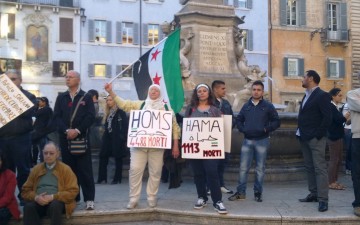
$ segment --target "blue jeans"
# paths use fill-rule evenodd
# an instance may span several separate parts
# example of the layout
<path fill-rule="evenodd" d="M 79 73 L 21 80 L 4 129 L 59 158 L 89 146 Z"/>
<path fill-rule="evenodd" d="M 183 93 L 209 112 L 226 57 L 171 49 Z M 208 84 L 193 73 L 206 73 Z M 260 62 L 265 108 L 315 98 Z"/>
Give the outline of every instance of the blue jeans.
<path fill-rule="evenodd" d="M 269 138 L 258 140 L 254 140 L 244 139 L 241 150 L 240 168 L 239 183 L 238 181 L 237 191 L 242 194 L 246 194 L 246 190 L 248 174 L 253 160 L 255 156 L 255 174 L 254 193 L 263 193 L 263 188 L 262 186 L 265 174 L 265 164 L 267 155 L 267 151 L 269 147 Z"/>
<path fill-rule="evenodd" d="M 355 199 L 352 204 L 354 208 L 355 207 L 360 207 L 360 161 L 360 138 L 353 138 L 352 141 L 352 178 L 354 191 Z"/>

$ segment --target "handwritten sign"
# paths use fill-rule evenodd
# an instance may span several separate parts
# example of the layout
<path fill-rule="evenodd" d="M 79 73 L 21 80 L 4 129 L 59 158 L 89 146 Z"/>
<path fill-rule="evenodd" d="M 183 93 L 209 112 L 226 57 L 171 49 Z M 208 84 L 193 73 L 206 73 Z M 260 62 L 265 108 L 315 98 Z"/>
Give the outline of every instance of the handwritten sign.
<path fill-rule="evenodd" d="M 223 118 L 219 117 L 220 118 L 206 117 L 199 118 L 184 118 L 183 122 L 182 137 L 182 144 L 181 149 L 183 158 L 196 159 L 224 159 L 224 125 Z"/>
<path fill-rule="evenodd" d="M 127 146 L 130 147 L 148 148 L 171 149 L 172 133 L 172 123 L 173 113 L 172 111 L 154 110 L 132 110 L 130 113 L 129 125 Z"/>
<path fill-rule="evenodd" d="M 2 127 L 23 113 L 29 109 L 34 105 L 4 73 L 0 77 L 0 128 Z"/>

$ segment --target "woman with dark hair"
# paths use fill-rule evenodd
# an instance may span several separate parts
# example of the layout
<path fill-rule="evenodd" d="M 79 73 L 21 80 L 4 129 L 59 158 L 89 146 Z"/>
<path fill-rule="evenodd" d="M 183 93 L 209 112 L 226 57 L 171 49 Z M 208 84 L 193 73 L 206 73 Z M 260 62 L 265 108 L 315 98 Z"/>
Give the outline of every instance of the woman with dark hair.
<path fill-rule="evenodd" d="M 35 112 L 35 117 L 36 119 L 33 126 L 34 130 L 32 134 L 33 151 L 32 160 L 33 165 L 36 165 L 39 155 L 39 151 L 40 153 L 40 161 L 43 162 L 43 156 L 42 151 L 45 145 L 48 141 L 47 134 L 48 134 L 53 131 L 52 130 L 52 118 L 53 112 L 51 108 L 49 106 L 49 102 L 47 97 L 42 97 L 38 98 L 38 107 Z"/>
<path fill-rule="evenodd" d="M 338 176 L 338 172 L 341 165 L 342 159 L 343 146 L 344 128 L 344 124 L 350 115 L 349 113 L 344 116 L 342 114 L 339 110 L 338 106 L 342 101 L 342 93 L 340 88 L 334 88 L 329 91 L 331 98 L 332 122 L 327 133 L 327 143 L 329 147 L 330 157 L 328 169 L 329 188 L 336 190 L 344 190 L 345 186 L 341 184 L 337 183 Z"/>
<path fill-rule="evenodd" d="M 222 195 L 220 187 L 220 183 L 217 169 L 218 167 L 218 159 L 193 159 L 189 160 L 193 170 L 194 177 L 194 181 L 197 189 L 198 199 L 194 207 L 196 209 L 201 209 L 206 206 L 208 199 L 206 189 L 207 185 L 210 190 L 211 196 L 213 203 L 214 208 L 218 213 L 226 215 L 227 211 L 222 201 Z M 214 97 L 210 88 L 208 85 L 201 83 L 196 86 L 193 92 L 190 104 L 187 108 L 185 112 L 185 118 L 196 117 L 221 117 L 222 113 L 214 104 Z"/>
<path fill-rule="evenodd" d="M 11 170 L 7 169 L 7 162 L 5 158 L 4 154 L 0 149 L 0 224 L 3 225 L 9 224 L 8 223 L 12 216 L 13 217 L 18 220 L 20 219 L 20 212 L 19 210 L 17 201 L 14 193 L 17 183 L 16 176 Z"/>
<path fill-rule="evenodd" d="M 105 130 L 102 139 L 102 145 L 101 150 L 99 154 L 100 161 L 99 162 L 99 168 L 97 184 L 107 183 L 107 167 L 110 155 L 115 158 L 115 174 L 113 180 L 111 184 L 121 183 L 122 177 L 122 159 L 126 156 L 127 150 L 126 141 L 127 137 L 128 125 L 128 120 L 126 114 L 123 110 L 119 109 L 111 96 L 107 96 L 106 101 L 105 118 L 104 116 L 105 126 Z"/>

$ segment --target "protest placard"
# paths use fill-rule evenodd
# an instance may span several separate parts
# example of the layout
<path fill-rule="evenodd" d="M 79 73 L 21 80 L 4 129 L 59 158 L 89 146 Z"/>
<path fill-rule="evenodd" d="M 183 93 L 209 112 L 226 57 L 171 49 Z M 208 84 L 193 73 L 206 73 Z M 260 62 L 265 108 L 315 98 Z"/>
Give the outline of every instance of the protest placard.
<path fill-rule="evenodd" d="M 4 73 L 0 77 L 0 128 L 2 127 L 23 113 L 29 109 L 34 105 Z"/>
<path fill-rule="evenodd" d="M 172 133 L 172 123 L 173 113 L 172 111 L 156 110 L 132 110 L 130 113 L 127 146 L 129 147 L 152 148 L 171 149 Z"/>
<path fill-rule="evenodd" d="M 225 157 L 224 152 L 224 125 L 223 118 L 219 117 L 201 117 L 197 118 L 183 118 L 182 141 L 181 150 L 182 154 L 182 158 L 195 159 L 222 159 Z"/>

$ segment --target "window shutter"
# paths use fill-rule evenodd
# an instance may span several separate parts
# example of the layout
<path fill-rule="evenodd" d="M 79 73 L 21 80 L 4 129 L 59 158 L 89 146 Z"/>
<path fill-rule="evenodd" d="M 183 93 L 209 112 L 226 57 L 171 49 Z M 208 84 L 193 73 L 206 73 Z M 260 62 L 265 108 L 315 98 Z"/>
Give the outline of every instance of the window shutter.
<path fill-rule="evenodd" d="M 149 45 L 148 34 L 148 24 L 143 24 L 142 31 L 143 29 L 143 38 L 142 36 L 143 40 L 143 45 L 145 46 Z"/>
<path fill-rule="evenodd" d="M 162 31 L 161 26 L 159 26 L 159 31 L 158 29 L 159 34 L 158 32 L 159 37 L 159 41 L 161 41 L 165 36 L 165 35 Z"/>
<path fill-rule="evenodd" d="M 73 41 L 73 19 L 71 18 L 59 18 L 59 41 L 62 42 L 68 42 L 72 43 Z"/>
<path fill-rule="evenodd" d="M 8 27 L 9 29 L 8 38 L 13 39 L 15 39 L 15 14 L 8 14 Z"/>
<path fill-rule="evenodd" d="M 284 76 L 288 76 L 288 58 L 286 57 L 284 57 L 283 64 L 283 72 Z"/>
<path fill-rule="evenodd" d="M 229 5 L 228 0 L 224 0 L 224 5 Z"/>
<path fill-rule="evenodd" d="M 139 45 L 139 37 L 140 39 L 139 34 L 139 24 L 137 23 L 133 23 L 133 36 L 134 34 L 133 39 L 133 44 L 135 45 Z"/>
<path fill-rule="evenodd" d="M 233 0 L 233 5 L 235 8 L 239 7 L 239 3 L 238 0 Z"/>
<path fill-rule="evenodd" d="M 164 2 L 166 0 L 159 0 L 159 2 Z"/>
<path fill-rule="evenodd" d="M 287 6 L 287 0 L 280 0 L 280 25 L 286 26 L 287 24 L 287 16 L 286 12 Z"/>
<path fill-rule="evenodd" d="M 253 3 L 252 0 L 247 0 L 246 6 L 248 9 L 252 9 L 253 5 L 252 7 L 252 4 Z"/>
<path fill-rule="evenodd" d="M 116 24 L 116 43 L 122 44 L 122 22 L 117 21 Z"/>
<path fill-rule="evenodd" d="M 95 41 L 94 28 L 94 20 L 88 20 L 88 37 L 89 41 L 88 39 L 89 42 L 93 42 Z"/>
<path fill-rule="evenodd" d="M 122 70 L 122 65 L 116 65 L 116 77 Z"/>
<path fill-rule="evenodd" d="M 340 6 L 340 29 L 341 35 L 340 33 L 341 40 L 346 41 L 348 40 L 347 17 L 347 4 L 345 3 L 341 3 Z"/>
<path fill-rule="evenodd" d="M 88 76 L 90 77 L 94 77 L 94 64 L 88 64 Z"/>
<path fill-rule="evenodd" d="M 250 51 L 254 50 L 253 49 L 253 30 L 247 30 L 247 44 L 246 49 Z"/>
<path fill-rule="evenodd" d="M 107 43 L 111 43 L 112 41 L 112 28 L 111 24 L 112 25 L 111 21 L 107 21 L 106 24 L 106 41 Z"/>
<path fill-rule="evenodd" d="M 106 73 L 105 77 L 107 78 L 111 78 L 112 76 L 112 66 L 110 65 L 106 65 Z"/>
<path fill-rule="evenodd" d="M 53 61 L 53 77 L 59 77 L 60 76 L 59 73 L 60 75 L 59 68 L 59 62 L 57 61 Z"/>
<path fill-rule="evenodd" d="M 299 25 L 302 26 L 306 26 L 306 0 L 300 0 L 299 3 Z"/>
<path fill-rule="evenodd" d="M 345 76 L 346 70 L 345 65 L 345 61 L 343 60 L 339 60 L 339 78 L 344 78 Z"/>
<path fill-rule="evenodd" d="M 330 59 L 327 59 L 327 64 L 326 62 L 327 70 L 327 77 L 330 77 Z"/>
<path fill-rule="evenodd" d="M 304 76 L 304 60 L 305 59 L 302 58 L 298 59 L 298 76 Z"/>

